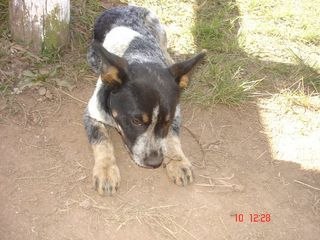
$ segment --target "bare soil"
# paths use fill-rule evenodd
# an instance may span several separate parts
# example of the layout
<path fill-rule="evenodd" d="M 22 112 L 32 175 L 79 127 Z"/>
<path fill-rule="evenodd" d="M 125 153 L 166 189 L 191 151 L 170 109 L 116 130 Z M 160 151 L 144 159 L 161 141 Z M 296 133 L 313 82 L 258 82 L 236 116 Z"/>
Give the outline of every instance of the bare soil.
<path fill-rule="evenodd" d="M 186 187 L 178 187 L 169 181 L 163 168 L 152 170 L 139 168 L 130 159 L 117 133 L 112 133 L 122 180 L 120 191 L 114 197 L 101 197 L 91 187 L 92 154 L 82 124 L 82 114 L 86 105 L 52 87 L 48 87 L 53 95 L 52 99 L 40 97 L 37 90 L 29 90 L 17 96 L 11 101 L 0 100 L 0 149 L 0 240 L 24 239 L 195 239 L 320 239 L 320 191 L 295 182 L 297 180 L 315 187 L 320 187 L 320 172 L 315 170 L 304 170 L 296 163 L 278 161 L 271 156 L 270 145 L 261 122 L 256 103 L 251 103 L 238 109 L 217 105 L 211 112 L 189 104 L 183 104 L 183 120 L 182 137 L 183 149 L 194 165 L 195 183 Z M 94 83 L 82 83 L 71 93 L 74 97 L 87 101 L 93 91 Z M 250 214 L 270 214 L 270 222 L 250 222 Z M 244 214 L 243 222 L 236 222 L 236 214 Z"/>

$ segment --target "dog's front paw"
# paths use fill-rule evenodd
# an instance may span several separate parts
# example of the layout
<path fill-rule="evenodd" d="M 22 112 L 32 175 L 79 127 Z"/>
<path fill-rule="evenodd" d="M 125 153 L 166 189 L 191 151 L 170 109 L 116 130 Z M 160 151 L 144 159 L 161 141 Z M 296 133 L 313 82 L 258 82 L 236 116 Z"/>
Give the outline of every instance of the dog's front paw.
<path fill-rule="evenodd" d="M 187 162 L 183 161 L 179 161 L 171 160 L 166 166 L 168 176 L 176 185 L 180 186 L 184 186 L 189 184 L 193 182 L 193 173 L 191 168 L 191 164 Z"/>
<path fill-rule="evenodd" d="M 120 185 L 121 178 L 120 177 L 120 172 L 118 167 L 116 164 L 106 167 L 97 167 L 93 169 L 93 185 L 96 191 L 101 195 L 106 195 L 106 194 L 110 196 L 115 193 L 118 189 Z"/>

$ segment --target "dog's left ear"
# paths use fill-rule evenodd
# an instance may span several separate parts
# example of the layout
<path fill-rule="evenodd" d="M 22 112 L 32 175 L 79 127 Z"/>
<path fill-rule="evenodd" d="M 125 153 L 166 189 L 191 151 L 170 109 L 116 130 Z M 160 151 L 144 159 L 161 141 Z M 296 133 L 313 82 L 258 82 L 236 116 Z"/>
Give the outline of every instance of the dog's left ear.
<path fill-rule="evenodd" d="M 126 60 L 106 50 L 100 43 L 95 40 L 91 45 L 95 52 L 99 54 L 101 58 L 101 64 L 99 73 L 100 73 L 102 81 L 106 84 L 110 86 L 121 86 L 128 78 L 128 64 Z"/>
<path fill-rule="evenodd" d="M 204 50 L 203 51 L 192 58 L 188 60 L 178 63 L 174 64 L 171 66 L 169 68 L 170 73 L 172 74 L 180 88 L 185 88 L 187 87 L 189 82 L 189 78 L 187 75 L 196 64 L 202 59 L 203 59 L 206 54 L 206 52 L 208 51 Z"/>

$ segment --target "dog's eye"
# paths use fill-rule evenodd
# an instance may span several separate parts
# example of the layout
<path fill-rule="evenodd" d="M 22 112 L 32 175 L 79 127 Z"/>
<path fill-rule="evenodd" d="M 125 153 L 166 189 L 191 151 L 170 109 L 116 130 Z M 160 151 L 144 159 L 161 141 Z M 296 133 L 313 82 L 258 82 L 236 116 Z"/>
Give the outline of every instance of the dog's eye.
<path fill-rule="evenodd" d="M 131 121 L 133 125 L 137 126 L 141 126 L 143 123 L 137 118 L 133 118 Z"/>

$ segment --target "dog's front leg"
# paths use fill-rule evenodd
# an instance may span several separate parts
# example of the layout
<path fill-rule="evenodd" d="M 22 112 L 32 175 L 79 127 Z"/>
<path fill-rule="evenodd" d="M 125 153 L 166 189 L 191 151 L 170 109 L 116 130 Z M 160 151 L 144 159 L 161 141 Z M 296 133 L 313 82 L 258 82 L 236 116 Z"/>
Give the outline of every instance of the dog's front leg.
<path fill-rule="evenodd" d="M 168 177 L 176 184 L 180 186 L 184 186 L 188 184 L 193 182 L 193 178 L 192 165 L 183 152 L 181 145 L 179 134 L 180 126 L 180 109 L 178 106 L 176 113 L 173 123 L 172 123 L 170 131 L 167 137 L 165 142 L 166 146 L 166 157 L 168 162 L 165 164 L 167 172 Z"/>
<path fill-rule="evenodd" d="M 93 185 L 100 195 L 111 195 L 115 193 L 118 189 L 120 184 L 120 172 L 115 160 L 113 144 L 110 140 L 108 132 L 105 125 L 99 122 L 94 119 L 89 117 L 85 117 L 84 121 L 86 130 L 88 135 L 89 141 L 92 147 L 94 156 L 93 179 Z"/>

